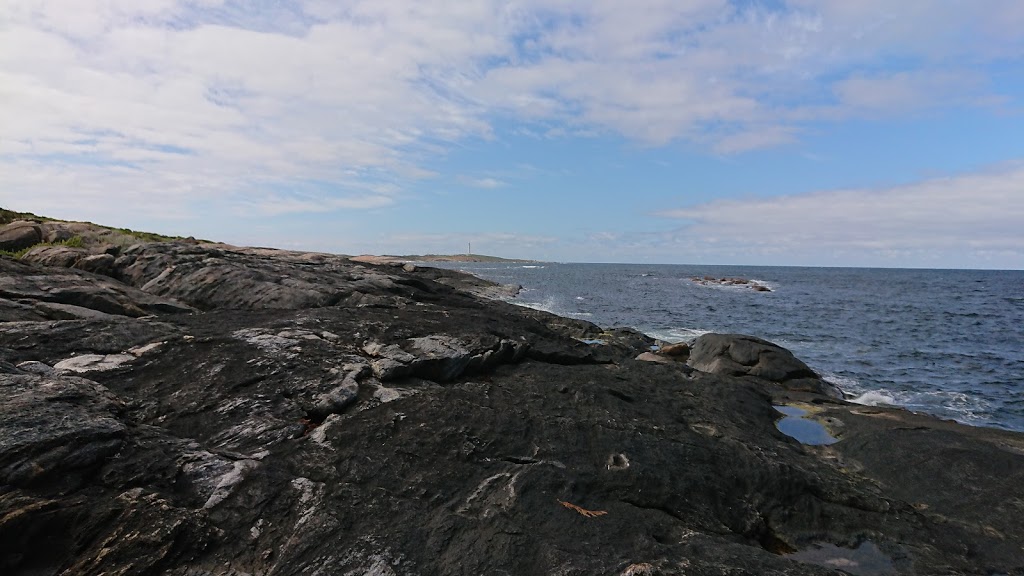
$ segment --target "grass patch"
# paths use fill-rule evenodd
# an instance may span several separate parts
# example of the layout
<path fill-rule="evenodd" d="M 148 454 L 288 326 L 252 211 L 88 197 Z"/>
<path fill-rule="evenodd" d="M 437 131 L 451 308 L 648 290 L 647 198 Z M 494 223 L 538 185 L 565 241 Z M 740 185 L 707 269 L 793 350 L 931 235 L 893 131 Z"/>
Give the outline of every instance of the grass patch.
<path fill-rule="evenodd" d="M 0 250 L 0 255 L 4 255 L 9 256 L 15 259 L 20 259 L 31 250 L 43 246 L 63 246 L 73 248 L 84 248 L 84 240 L 79 236 L 74 236 L 66 240 L 55 242 L 45 242 L 36 244 L 16 251 Z"/>
<path fill-rule="evenodd" d="M 116 228 L 101 226 L 101 227 L 146 241 L 151 242 L 163 242 L 181 239 L 183 238 L 179 236 L 168 236 L 149 232 L 137 231 L 126 228 Z"/>
<path fill-rule="evenodd" d="M 186 237 L 165 235 L 156 233 L 102 225 L 89 222 L 73 222 L 41 216 L 32 213 L 15 211 L 0 207 L 0 226 L 21 220 L 33 221 L 41 223 L 46 222 L 85 224 L 96 229 L 83 232 L 84 238 L 72 239 L 56 244 L 72 247 L 82 247 L 96 243 L 95 235 L 100 238 L 100 242 L 107 242 L 124 246 L 133 244 L 126 237 L 142 242 L 168 242 L 182 240 L 186 240 Z M 11 251 L 0 251 L 1 254 L 12 255 Z M 197 240 L 208 244 L 209 240 Z M 112 238 L 104 238 L 108 233 Z"/>
<path fill-rule="evenodd" d="M 3 208 L 0 208 L 0 225 L 5 225 L 15 221 L 22 220 L 53 221 L 53 218 L 42 217 L 31 213 L 14 211 Z"/>

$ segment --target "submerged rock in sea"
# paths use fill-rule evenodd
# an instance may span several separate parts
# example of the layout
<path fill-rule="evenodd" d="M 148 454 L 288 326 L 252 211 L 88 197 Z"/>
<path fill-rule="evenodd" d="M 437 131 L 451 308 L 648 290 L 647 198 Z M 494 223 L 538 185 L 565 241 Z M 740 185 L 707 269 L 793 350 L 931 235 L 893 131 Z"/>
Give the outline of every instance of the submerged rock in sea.
<path fill-rule="evenodd" d="M 725 277 L 704 276 L 700 277 L 691 277 L 692 282 L 705 286 L 745 287 L 760 292 L 772 292 L 771 288 L 757 281 L 744 278 L 731 277 Z"/>
<path fill-rule="evenodd" d="M 1024 511 L 1017 505 L 1024 478 L 1024 436 L 997 430 L 974 429 L 893 408 L 859 406 L 829 396 L 815 373 L 786 350 L 762 340 L 739 335 L 706 335 L 694 342 L 687 366 L 684 353 L 654 355 L 671 363 L 636 362 L 655 342 L 640 333 L 597 326 L 479 297 L 503 293 L 487 282 L 449 271 L 359 264 L 342 257 L 182 242 L 138 245 L 92 271 L 0 261 L 0 447 L 0 574 L 300 575 L 315 574 L 473 575 L 478 574 L 835 574 L 833 559 L 863 564 L 883 557 L 886 571 L 911 574 L 1024 572 Z M 810 405 L 839 441 L 828 446 L 806 445 L 778 430 L 776 405 Z M 57 316 L 45 303 L 80 307 L 73 318 Z"/>

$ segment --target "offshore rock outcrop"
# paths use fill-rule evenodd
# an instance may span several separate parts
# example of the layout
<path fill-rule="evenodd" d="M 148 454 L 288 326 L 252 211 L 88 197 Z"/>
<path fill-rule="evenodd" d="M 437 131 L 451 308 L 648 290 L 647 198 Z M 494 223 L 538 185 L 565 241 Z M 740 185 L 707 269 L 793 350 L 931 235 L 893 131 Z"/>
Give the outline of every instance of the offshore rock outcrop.
<path fill-rule="evenodd" d="M 669 364 L 637 361 L 655 342 L 630 330 L 611 330 L 479 297 L 514 291 L 445 270 L 357 264 L 342 257 L 192 243 L 129 246 L 91 271 L 0 260 L 0 573 L 233 575 L 686 574 L 1011 574 L 1024 572 L 1024 502 L 1024 437 L 1010 432 L 970 428 L 897 409 L 851 405 L 812 385 L 821 379 L 780 347 L 744 336 L 705 336 Z M 805 446 L 778 431 L 776 404 L 807 405 L 840 441 L 830 446 Z M 55 247 L 39 247 L 25 257 L 42 263 Z"/>

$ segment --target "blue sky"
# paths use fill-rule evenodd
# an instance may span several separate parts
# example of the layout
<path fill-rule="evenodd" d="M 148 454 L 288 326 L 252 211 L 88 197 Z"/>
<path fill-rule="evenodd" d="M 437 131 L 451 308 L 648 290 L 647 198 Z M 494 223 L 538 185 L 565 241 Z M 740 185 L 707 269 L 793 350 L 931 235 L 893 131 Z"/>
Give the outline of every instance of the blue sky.
<path fill-rule="evenodd" d="M 14 0 L 0 12 L 0 205 L 48 215 L 252 245 L 347 253 L 458 253 L 471 241 L 475 252 L 546 260 L 781 265 L 1024 268 L 1024 3 L 1017 0 L 701 0 L 472 2 L 137 0 Z"/>

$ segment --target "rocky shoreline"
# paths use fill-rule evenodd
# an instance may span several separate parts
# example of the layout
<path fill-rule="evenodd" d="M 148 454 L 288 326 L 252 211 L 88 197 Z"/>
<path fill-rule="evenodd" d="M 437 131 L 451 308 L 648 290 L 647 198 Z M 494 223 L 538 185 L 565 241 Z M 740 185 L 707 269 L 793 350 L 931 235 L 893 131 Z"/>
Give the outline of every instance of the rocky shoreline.
<path fill-rule="evenodd" d="M 754 337 L 706 334 L 690 346 L 665 347 L 630 329 L 610 329 L 500 302 L 516 290 L 451 271 L 414 266 L 360 263 L 338 256 L 180 241 L 116 246 L 37 246 L 19 258 L 0 256 L 0 574 L 348 575 L 593 574 L 623 575 L 684 574 L 1023 574 L 1024 565 L 1024 434 L 969 427 L 900 409 L 850 404 L 788 351 Z M 838 441 L 809 445 L 778 430 L 779 406 L 797 407 Z"/>

